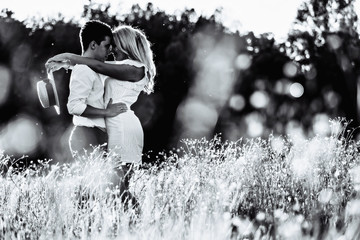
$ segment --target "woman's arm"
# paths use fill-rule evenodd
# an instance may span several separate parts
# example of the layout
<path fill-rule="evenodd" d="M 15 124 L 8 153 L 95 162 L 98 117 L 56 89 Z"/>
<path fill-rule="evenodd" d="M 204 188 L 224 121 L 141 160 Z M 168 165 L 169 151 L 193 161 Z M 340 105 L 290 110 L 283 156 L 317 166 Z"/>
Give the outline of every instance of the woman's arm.
<path fill-rule="evenodd" d="M 67 71 L 68 69 L 72 69 L 73 66 L 71 66 L 69 61 L 58 61 L 60 62 L 50 61 L 52 62 L 47 62 L 45 65 L 46 69 L 48 73 L 52 71 L 53 72 L 58 70 L 62 68 L 63 68 Z"/>
<path fill-rule="evenodd" d="M 68 63 L 64 64 L 64 68 L 78 64 L 83 64 L 88 66 L 96 72 L 109 76 L 118 80 L 122 80 L 127 81 L 136 82 L 140 80 L 144 77 L 145 73 L 144 74 L 145 68 L 143 67 L 139 68 L 131 65 L 125 64 L 115 64 L 105 63 L 98 60 L 69 53 L 65 53 L 59 54 L 51 58 L 47 61 L 46 66 L 49 69 L 55 65 L 59 66 L 58 62 Z"/>

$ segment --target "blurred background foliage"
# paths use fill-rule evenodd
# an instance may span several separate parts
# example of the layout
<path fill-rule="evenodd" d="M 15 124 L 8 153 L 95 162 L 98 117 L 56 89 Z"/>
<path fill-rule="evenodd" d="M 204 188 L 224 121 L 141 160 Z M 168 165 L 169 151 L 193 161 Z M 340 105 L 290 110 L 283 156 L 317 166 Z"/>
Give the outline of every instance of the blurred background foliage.
<path fill-rule="evenodd" d="M 221 133 L 223 139 L 236 140 L 242 137 L 267 137 L 271 134 L 304 137 L 329 134 L 331 130 L 328 123 L 329 118 L 344 117 L 353 122 L 349 125 L 356 128 L 359 124 L 358 113 L 358 90 L 360 53 L 359 24 L 352 0 L 309 0 L 299 6 L 297 15 L 286 39 L 276 40 L 272 33 L 255 35 L 251 32 L 232 32 L 219 21 L 221 10 L 217 10 L 211 17 L 198 16 L 194 9 L 186 9 L 178 15 L 167 14 L 150 4 L 144 9 L 135 4 L 129 13 L 122 13 L 120 8 L 116 16 L 109 13 L 110 5 L 92 3 L 85 5 L 81 22 L 68 21 L 60 14 L 52 19 L 33 18 L 21 22 L 13 18 L 11 9 L 3 9 L 0 14 L 0 147 L 5 153 L 15 156 L 27 155 L 32 159 L 52 158 L 56 161 L 65 162 L 70 159 L 67 142 L 71 127 L 71 118 L 66 109 L 70 73 L 62 70 L 55 73 L 61 108 L 61 116 L 52 109 L 42 109 L 36 94 L 36 82 L 46 77 L 44 64 L 49 57 L 62 52 L 81 53 L 78 35 L 81 25 L 88 19 L 98 19 L 114 27 L 124 23 L 143 29 L 152 43 L 157 71 L 155 94 L 148 95 L 141 94 L 133 109 L 141 120 L 145 134 L 145 152 L 151 161 L 159 151 L 175 149 L 182 138 L 212 137 L 217 133 Z"/>

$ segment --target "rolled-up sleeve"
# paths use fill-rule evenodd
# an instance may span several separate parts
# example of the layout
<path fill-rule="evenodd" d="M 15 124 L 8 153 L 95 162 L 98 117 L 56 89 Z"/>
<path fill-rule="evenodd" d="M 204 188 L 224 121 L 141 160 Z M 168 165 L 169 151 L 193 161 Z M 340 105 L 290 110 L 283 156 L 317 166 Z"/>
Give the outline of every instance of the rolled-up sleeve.
<path fill-rule="evenodd" d="M 89 74 L 88 67 L 83 65 L 76 65 L 73 69 L 71 74 L 69 87 L 70 91 L 68 99 L 67 107 L 69 114 L 80 116 L 85 110 L 87 106 L 87 99 L 92 89 L 94 80 L 94 75 Z"/>

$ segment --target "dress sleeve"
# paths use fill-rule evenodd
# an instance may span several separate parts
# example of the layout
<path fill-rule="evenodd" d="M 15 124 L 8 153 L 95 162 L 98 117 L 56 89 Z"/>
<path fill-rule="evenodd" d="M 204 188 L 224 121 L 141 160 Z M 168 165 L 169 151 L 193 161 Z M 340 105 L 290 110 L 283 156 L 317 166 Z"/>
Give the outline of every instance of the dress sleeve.
<path fill-rule="evenodd" d="M 145 67 L 146 69 L 146 65 L 138 61 L 127 59 L 121 61 L 117 61 L 114 63 L 118 64 L 131 65 L 137 67 Z"/>

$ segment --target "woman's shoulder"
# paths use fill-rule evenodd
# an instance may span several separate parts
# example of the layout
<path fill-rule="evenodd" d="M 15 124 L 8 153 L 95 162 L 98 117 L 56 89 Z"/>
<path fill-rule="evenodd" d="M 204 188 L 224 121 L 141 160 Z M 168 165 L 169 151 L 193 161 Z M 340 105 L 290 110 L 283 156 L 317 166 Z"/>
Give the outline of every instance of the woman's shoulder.
<path fill-rule="evenodd" d="M 132 65 L 136 67 L 143 67 L 144 65 L 144 64 L 138 61 L 129 59 L 125 59 L 125 60 L 118 61 L 114 61 L 115 64 L 125 64 Z"/>

